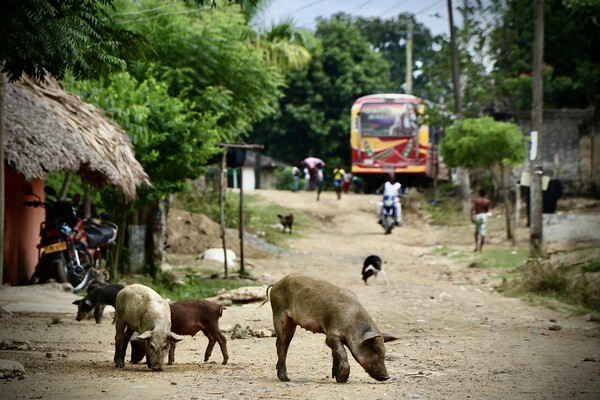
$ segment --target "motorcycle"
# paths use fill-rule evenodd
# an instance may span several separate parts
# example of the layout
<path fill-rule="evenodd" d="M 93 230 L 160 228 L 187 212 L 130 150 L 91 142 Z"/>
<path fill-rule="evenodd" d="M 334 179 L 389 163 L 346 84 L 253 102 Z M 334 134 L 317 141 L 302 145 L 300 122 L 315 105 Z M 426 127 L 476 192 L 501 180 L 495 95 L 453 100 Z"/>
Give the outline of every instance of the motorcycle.
<path fill-rule="evenodd" d="M 76 233 L 76 239 L 86 244 L 87 249 L 92 256 L 95 270 L 101 270 L 101 260 L 108 262 L 110 249 L 116 245 L 116 241 L 118 230 L 118 226 L 110 221 L 110 215 L 106 213 L 102 213 L 100 218 L 92 218 L 84 219 L 80 218 L 74 229 Z"/>
<path fill-rule="evenodd" d="M 23 202 L 24 205 L 36 208 L 41 207 L 45 209 L 46 216 L 40 227 L 40 242 L 37 246 L 38 250 L 38 263 L 30 282 L 31 284 L 44 283 L 51 279 L 55 279 L 62 283 L 68 282 L 72 285 L 75 292 L 85 289 L 90 282 L 94 268 L 93 261 L 85 243 L 75 238 L 74 228 L 79 220 L 73 207 L 79 202 L 79 195 L 75 195 L 72 201 L 65 200 L 61 201 L 56 199 L 56 192 L 50 187 L 45 187 L 46 201 L 41 201 L 40 197 L 34 193 L 30 185 L 26 185 L 23 190 L 25 195 L 37 196 L 37 200 Z"/>
<path fill-rule="evenodd" d="M 395 225 L 396 218 L 395 203 L 396 200 L 394 196 L 384 196 L 383 201 L 382 215 L 381 216 L 382 225 L 384 228 L 385 234 L 390 234 L 392 230 Z"/>

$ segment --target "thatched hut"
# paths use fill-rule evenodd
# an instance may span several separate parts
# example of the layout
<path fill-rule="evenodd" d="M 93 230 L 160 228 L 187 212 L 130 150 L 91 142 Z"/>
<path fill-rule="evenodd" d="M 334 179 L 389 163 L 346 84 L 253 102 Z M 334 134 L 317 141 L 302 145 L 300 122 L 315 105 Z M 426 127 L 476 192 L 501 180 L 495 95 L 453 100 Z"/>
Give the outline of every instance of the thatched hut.
<path fill-rule="evenodd" d="M 35 193 L 43 195 L 44 180 L 50 173 L 61 171 L 77 173 L 90 183 L 96 185 L 112 185 L 120 188 L 127 199 L 136 198 L 136 188 L 143 184 L 149 184 L 149 177 L 135 158 L 129 138 L 119 126 L 107 118 L 99 108 L 84 102 L 76 95 L 65 90 L 63 85 L 48 75 L 42 84 L 24 76 L 18 83 L 5 84 L 5 133 L 4 137 L 6 189 L 5 222 L 5 282 L 16 284 L 31 276 L 37 262 L 37 245 L 40 223 L 45 219 L 43 210 L 23 206 L 24 196 L 21 188 L 27 182 L 32 184 Z"/>

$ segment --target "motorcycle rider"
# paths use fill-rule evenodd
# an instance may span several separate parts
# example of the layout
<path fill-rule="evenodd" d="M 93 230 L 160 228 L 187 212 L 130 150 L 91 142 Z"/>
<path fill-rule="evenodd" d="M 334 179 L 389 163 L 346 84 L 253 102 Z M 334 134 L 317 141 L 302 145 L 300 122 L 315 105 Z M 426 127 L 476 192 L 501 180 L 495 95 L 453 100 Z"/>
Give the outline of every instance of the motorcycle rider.
<path fill-rule="evenodd" d="M 401 205 L 399 201 L 399 198 L 401 194 L 401 184 L 395 181 L 395 173 L 389 173 L 389 179 L 383 184 L 374 192 L 377 194 L 383 194 L 383 196 L 390 196 L 394 198 L 395 218 L 395 226 L 401 226 Z M 381 226 L 383 223 L 383 200 L 377 201 L 377 210 L 378 222 Z"/>

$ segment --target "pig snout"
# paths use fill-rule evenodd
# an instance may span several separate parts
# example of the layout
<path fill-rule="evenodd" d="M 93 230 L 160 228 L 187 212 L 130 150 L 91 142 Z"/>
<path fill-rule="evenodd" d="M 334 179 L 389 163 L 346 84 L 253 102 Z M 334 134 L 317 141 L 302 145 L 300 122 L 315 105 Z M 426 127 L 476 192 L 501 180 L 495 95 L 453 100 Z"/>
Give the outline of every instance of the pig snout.
<path fill-rule="evenodd" d="M 367 373 L 374 379 L 378 381 L 384 381 L 390 378 L 387 372 L 386 367 L 382 360 L 376 360 L 373 364 L 367 365 L 361 364 Z"/>
<path fill-rule="evenodd" d="M 161 371 L 163 370 L 162 363 L 159 365 L 154 365 L 152 366 L 148 365 L 149 368 L 153 371 Z"/>
<path fill-rule="evenodd" d="M 379 381 L 385 381 L 389 379 L 390 378 L 388 374 L 385 371 L 384 373 L 378 374 L 370 374 L 371 377 Z"/>

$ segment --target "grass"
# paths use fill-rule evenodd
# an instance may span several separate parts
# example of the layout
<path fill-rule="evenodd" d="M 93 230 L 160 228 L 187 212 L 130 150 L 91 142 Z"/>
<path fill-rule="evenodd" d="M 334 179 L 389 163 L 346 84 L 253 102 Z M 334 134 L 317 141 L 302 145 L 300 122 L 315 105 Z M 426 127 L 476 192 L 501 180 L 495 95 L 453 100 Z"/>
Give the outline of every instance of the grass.
<path fill-rule="evenodd" d="M 226 279 L 217 277 L 220 271 L 210 269 L 184 268 L 173 271 L 166 271 L 158 273 L 154 278 L 148 274 L 124 277 L 124 280 L 128 283 L 137 283 L 145 285 L 152 288 L 163 297 L 175 301 L 197 298 L 207 298 L 216 296 L 221 289 L 230 290 L 245 286 L 259 286 L 263 283 L 241 277 L 230 278 Z"/>
<path fill-rule="evenodd" d="M 425 209 L 431 217 L 430 223 L 433 225 L 454 226 L 464 225 L 466 222 L 462 212 L 462 202 L 459 196 L 456 195 L 454 187 L 450 184 L 442 183 L 438 188 L 434 195 L 430 194 L 425 205 Z"/>
<path fill-rule="evenodd" d="M 587 312 L 591 310 L 600 311 L 600 261 L 597 257 L 597 250 L 593 248 L 586 249 L 578 248 L 578 250 L 557 255 L 550 259 L 531 260 L 520 268 L 510 281 L 505 282 L 501 290 L 508 295 L 522 298 L 534 304 L 542 304 L 547 307 L 551 306 L 557 302 L 564 303 L 564 307 L 570 308 L 571 312 L 579 314 Z"/>
<path fill-rule="evenodd" d="M 173 271 L 167 271 L 157 272 L 148 270 L 144 275 L 126 276 L 122 278 L 129 283 L 139 283 L 151 287 L 162 296 L 173 301 L 195 298 L 215 297 L 221 289 L 231 290 L 245 286 L 258 286 L 264 283 L 242 277 L 236 277 L 227 279 L 210 277 L 218 276 L 221 270 L 190 268 L 183 265 L 175 265 Z M 282 228 L 277 219 L 277 214 L 289 214 L 292 210 L 279 205 L 266 203 L 262 198 L 256 195 L 244 194 L 244 227 L 246 232 L 260 233 L 259 237 L 271 244 L 281 247 L 287 248 L 291 242 L 291 237 L 297 238 L 299 234 L 290 235 L 282 232 Z M 191 212 L 203 213 L 215 220 L 219 220 L 218 199 L 213 192 L 203 195 L 196 191 L 189 190 L 176 196 L 173 203 L 173 207 L 179 207 Z M 239 215 L 238 206 L 238 197 L 228 192 L 225 203 L 225 217 L 228 227 L 237 227 Z M 306 227 L 314 224 L 313 219 L 307 214 L 294 211 L 294 227 L 299 226 Z"/>
<path fill-rule="evenodd" d="M 486 249 L 481 253 L 473 253 L 474 255 L 475 261 L 479 267 L 488 268 L 498 268 L 510 271 L 514 270 L 522 266 L 528 260 L 528 249 L 524 247 L 514 247 L 510 248 L 490 248 Z"/>
<path fill-rule="evenodd" d="M 443 255 L 458 261 L 464 261 L 473 267 L 484 268 L 500 268 L 508 271 L 512 271 L 523 265 L 528 260 L 528 250 L 523 247 L 499 248 L 487 248 L 481 253 L 475 253 L 470 251 L 454 249 L 447 246 L 438 246 L 431 252 L 436 255 Z"/>
<path fill-rule="evenodd" d="M 296 230 L 293 236 L 288 233 L 283 233 L 282 227 L 277 218 L 277 214 L 285 215 L 293 211 L 294 217 L 294 228 L 300 226 L 304 228 L 312 226 L 316 224 L 310 215 L 296 211 L 290 209 L 277 204 L 266 203 L 260 196 L 254 195 L 244 195 L 245 213 L 245 230 L 249 232 L 260 232 L 263 240 L 277 246 L 287 248 L 291 242 L 292 236 L 296 239 L 301 234 Z"/>

